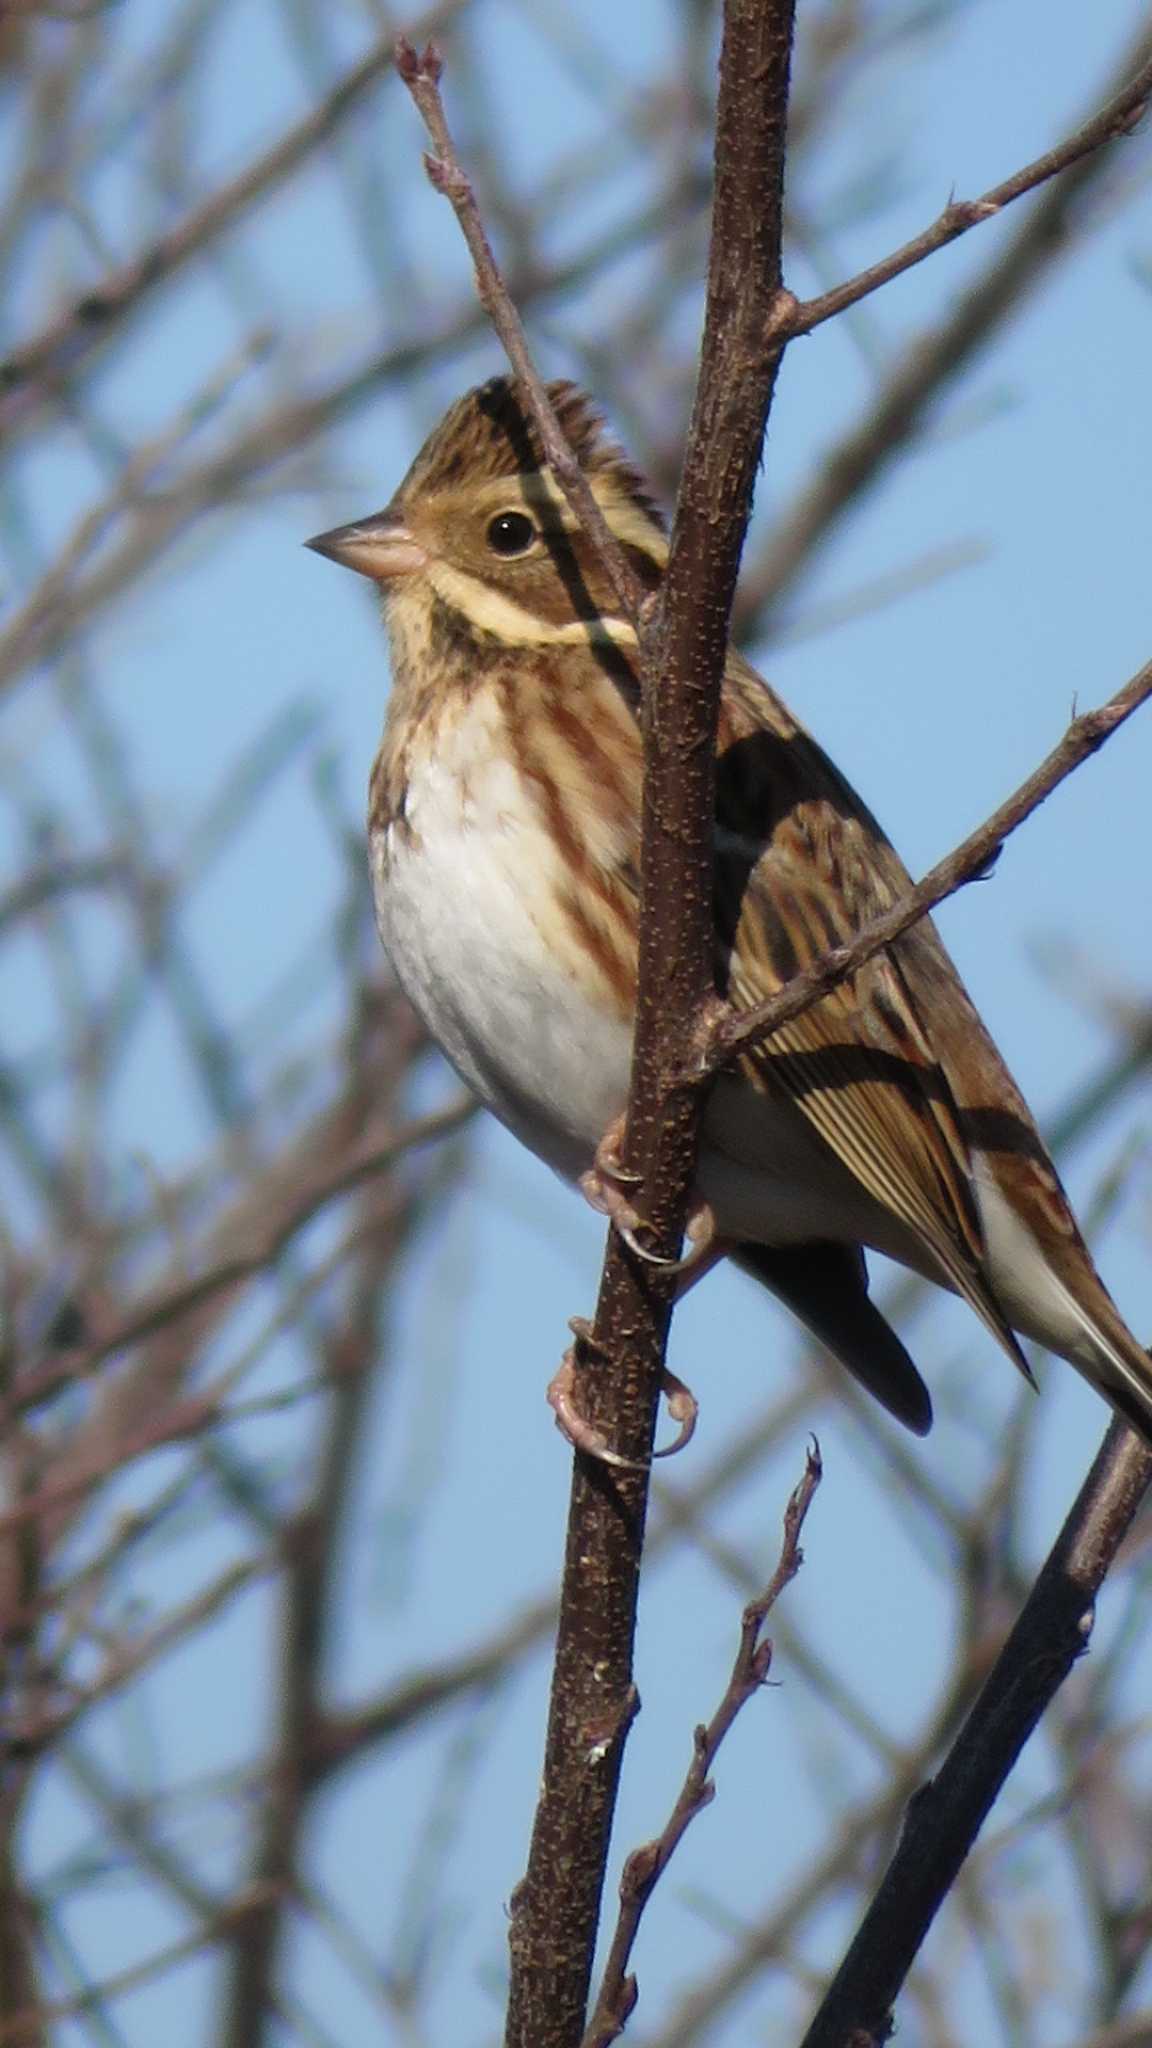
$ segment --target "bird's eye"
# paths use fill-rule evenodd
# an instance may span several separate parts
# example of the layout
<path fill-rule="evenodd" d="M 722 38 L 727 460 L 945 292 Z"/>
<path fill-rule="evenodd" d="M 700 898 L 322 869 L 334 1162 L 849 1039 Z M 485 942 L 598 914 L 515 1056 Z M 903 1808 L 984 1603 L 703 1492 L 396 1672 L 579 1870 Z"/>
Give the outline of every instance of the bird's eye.
<path fill-rule="evenodd" d="M 505 558 L 512 558 L 526 553 L 536 539 L 536 528 L 531 518 L 519 511 L 507 511 L 494 516 L 487 528 L 487 542 L 493 552 Z"/>

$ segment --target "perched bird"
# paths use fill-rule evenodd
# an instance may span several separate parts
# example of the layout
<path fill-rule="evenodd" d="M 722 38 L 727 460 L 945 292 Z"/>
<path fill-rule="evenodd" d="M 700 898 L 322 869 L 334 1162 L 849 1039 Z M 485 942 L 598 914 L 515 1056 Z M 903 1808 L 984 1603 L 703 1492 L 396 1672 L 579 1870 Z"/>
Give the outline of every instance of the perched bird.
<path fill-rule="evenodd" d="M 581 1180 L 640 1246 L 643 1231 L 600 1143 L 625 1108 L 636 983 L 641 774 L 636 635 L 557 485 L 510 379 L 497 377 L 462 397 L 433 432 L 386 510 L 317 537 L 308 545 L 377 582 L 391 645 L 394 684 L 370 786 L 370 858 L 380 932 L 404 988 L 459 1074 L 519 1139 L 568 1179 Z M 1152 1442 L 1152 1362 L 1128 1330 L 1100 1280 L 1032 1118 L 927 917 L 717 1080 L 706 1106 L 696 1192 L 712 1231 L 695 1256 L 698 1272 L 725 1254 L 762 1281 L 888 1409 L 918 1434 L 931 1426 L 930 1396 L 907 1352 L 869 1297 L 865 1250 L 876 1250 L 964 1297 L 1026 1375 L 1018 1332 L 1066 1358 Z M 714 904 L 716 990 L 739 1011 L 760 1003 L 909 889 L 908 873 L 864 804 L 766 683 L 734 650 L 727 663 L 719 725 Z M 658 586 L 667 560 L 666 527 L 645 483 L 578 388 L 558 382 L 549 396 L 607 522 L 646 587 Z"/>

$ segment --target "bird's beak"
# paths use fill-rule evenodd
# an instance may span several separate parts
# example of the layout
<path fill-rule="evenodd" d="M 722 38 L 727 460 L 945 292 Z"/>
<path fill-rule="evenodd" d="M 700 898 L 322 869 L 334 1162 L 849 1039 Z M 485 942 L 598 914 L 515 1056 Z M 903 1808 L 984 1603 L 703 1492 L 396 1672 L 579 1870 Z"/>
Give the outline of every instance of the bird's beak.
<path fill-rule="evenodd" d="M 427 554 L 391 507 L 384 512 L 362 521 L 340 526 L 310 539 L 304 544 L 339 564 L 378 581 L 386 581 L 420 571 L 427 563 Z"/>

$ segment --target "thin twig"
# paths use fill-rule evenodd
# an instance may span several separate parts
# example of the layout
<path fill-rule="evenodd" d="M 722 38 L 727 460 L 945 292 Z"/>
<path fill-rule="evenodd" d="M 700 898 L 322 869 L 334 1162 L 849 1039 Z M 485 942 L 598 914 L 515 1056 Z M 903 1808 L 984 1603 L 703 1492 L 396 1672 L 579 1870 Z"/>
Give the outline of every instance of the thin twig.
<path fill-rule="evenodd" d="M 620 1909 L 596 2004 L 580 2048 L 608 2048 L 621 2035 L 638 1999 L 637 1981 L 628 1968 L 647 1903 L 692 1821 L 712 1802 L 715 1790 L 710 1775 L 721 1745 L 741 1711 L 766 1683 L 774 1647 L 762 1633 L 769 1612 L 804 1563 L 800 1540 L 807 1513 L 823 1475 L 819 1447 L 813 1438 L 803 1477 L 789 1499 L 785 1514 L 783 1543 L 777 1566 L 766 1588 L 744 1608 L 739 1643 L 726 1690 L 711 1720 L 694 1730 L 692 1759 L 674 1807 L 660 1835 L 628 1855 L 620 1882 Z"/>
<path fill-rule="evenodd" d="M 582 529 L 594 544 L 626 617 L 636 625 L 646 593 L 622 546 L 609 527 L 578 460 L 564 434 L 530 352 L 524 327 L 507 289 L 489 241 L 470 180 L 460 163 L 446 118 L 439 88 L 443 67 L 439 51 L 430 43 L 421 54 L 404 36 L 395 45 L 396 70 L 413 97 L 436 150 L 424 158 L 430 182 L 452 204 L 474 264 L 478 296 L 505 351 L 538 432 L 549 465 Z"/>
<path fill-rule="evenodd" d="M 1041 193 L 1035 205 L 1013 217 L 1017 224 L 986 269 L 963 290 L 941 320 L 908 342 L 872 396 L 861 418 L 832 443 L 807 482 L 776 516 L 741 582 L 741 619 L 746 628 L 762 631 L 840 520 L 880 479 L 921 428 L 934 401 L 1072 250 L 1084 218 L 1087 195 L 1101 183 L 1113 153 L 1100 149 L 1076 161 Z M 1109 104 L 1133 74 L 1152 62 L 1152 32 L 1144 22 L 1112 75 Z"/>
<path fill-rule="evenodd" d="M 773 312 L 764 340 L 771 347 L 808 333 L 866 297 L 978 225 L 999 215 L 1006 207 L 1118 138 L 1131 133 L 1145 112 L 1152 94 L 1152 62 L 1150 58 L 1120 92 L 1064 141 L 973 201 L 952 201 L 929 227 L 885 258 L 823 294 L 803 302 L 783 293 Z"/>
<path fill-rule="evenodd" d="M 935 865 L 917 886 L 878 917 L 871 919 L 852 942 L 831 949 L 818 963 L 792 979 L 777 995 L 749 1010 L 724 1016 L 711 1028 L 697 1072 L 702 1079 L 739 1057 L 812 1005 L 959 888 L 988 873 L 1008 837 L 1041 803 L 1152 695 L 1152 661 L 1101 706 L 1073 720 L 1058 744 L 1023 784 L 947 857 Z"/>

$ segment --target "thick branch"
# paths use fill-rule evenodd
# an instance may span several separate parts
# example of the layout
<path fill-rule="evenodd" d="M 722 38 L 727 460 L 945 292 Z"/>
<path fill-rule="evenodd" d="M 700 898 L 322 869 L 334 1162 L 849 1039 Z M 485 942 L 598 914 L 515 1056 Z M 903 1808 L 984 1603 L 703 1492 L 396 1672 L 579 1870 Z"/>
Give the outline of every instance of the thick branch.
<path fill-rule="evenodd" d="M 696 1158 L 699 1104 L 695 1090 L 671 1087 L 712 990 L 711 919 L 715 733 L 734 588 L 779 356 L 766 356 L 761 338 L 780 287 L 784 142 L 793 19 L 792 0 L 727 0 L 721 56 L 713 227 L 702 360 L 666 579 L 641 643 L 645 755 L 638 1004 L 627 1126 L 627 1154 L 645 1182 L 654 1249 L 673 1254 L 680 1242 Z M 513 1902 L 508 2048 L 568 2048 L 581 2034 L 624 1738 L 633 1715 L 632 1650 L 648 1484 L 647 1470 L 613 1471 L 576 1460 L 543 1783 L 526 1877 Z M 615 1236 L 609 1243 L 591 1346 L 580 1357 L 580 1406 L 627 1458 L 647 1461 L 672 1305 L 671 1279 L 639 1263 Z"/>

